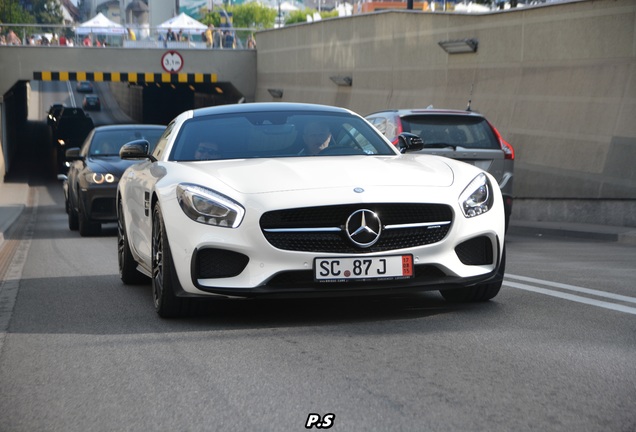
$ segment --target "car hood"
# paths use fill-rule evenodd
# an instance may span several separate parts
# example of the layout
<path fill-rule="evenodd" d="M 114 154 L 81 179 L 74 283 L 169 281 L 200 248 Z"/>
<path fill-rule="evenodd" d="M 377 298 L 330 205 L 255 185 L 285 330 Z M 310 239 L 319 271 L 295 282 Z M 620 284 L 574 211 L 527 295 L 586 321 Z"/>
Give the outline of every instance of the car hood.
<path fill-rule="evenodd" d="M 123 160 L 116 156 L 89 156 L 86 160 L 88 168 L 94 172 L 105 173 L 110 173 L 118 177 L 120 177 L 127 168 L 132 165 L 139 162 L 134 160 Z"/>
<path fill-rule="evenodd" d="M 277 159 L 250 159 L 187 163 L 204 176 L 211 175 L 240 193 L 250 194 L 288 191 L 353 187 L 386 186 L 414 186 L 447 187 L 453 184 L 454 173 L 442 157 L 406 156 L 368 156 L 281 158 Z"/>

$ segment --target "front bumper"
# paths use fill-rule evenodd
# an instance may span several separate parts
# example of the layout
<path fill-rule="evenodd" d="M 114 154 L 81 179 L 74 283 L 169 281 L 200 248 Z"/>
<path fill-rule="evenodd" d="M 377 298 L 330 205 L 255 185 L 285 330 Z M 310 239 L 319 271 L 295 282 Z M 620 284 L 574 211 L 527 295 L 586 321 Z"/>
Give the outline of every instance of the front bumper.
<path fill-rule="evenodd" d="M 166 229 L 176 272 L 182 289 L 181 296 L 259 297 L 263 296 L 286 297 L 326 297 L 395 294 L 409 292 L 459 288 L 501 280 L 502 275 L 498 272 L 503 249 L 504 229 L 504 212 L 502 204 L 480 216 L 470 219 L 455 214 L 451 228 L 442 239 L 431 244 L 371 253 L 343 254 L 281 250 L 271 245 L 261 230 L 258 216 L 247 216 L 239 228 L 233 229 L 210 226 L 191 221 L 173 201 L 162 203 L 166 224 Z M 409 279 L 332 282 L 319 282 L 314 280 L 313 262 L 316 258 L 333 257 L 363 257 L 392 255 L 409 254 L 413 255 L 414 277 Z"/>
<path fill-rule="evenodd" d="M 80 194 L 81 204 L 89 220 L 104 223 L 117 221 L 116 206 L 116 202 L 117 184 L 110 184 L 104 184 L 100 185 L 92 184 L 87 187 L 81 187 Z"/>

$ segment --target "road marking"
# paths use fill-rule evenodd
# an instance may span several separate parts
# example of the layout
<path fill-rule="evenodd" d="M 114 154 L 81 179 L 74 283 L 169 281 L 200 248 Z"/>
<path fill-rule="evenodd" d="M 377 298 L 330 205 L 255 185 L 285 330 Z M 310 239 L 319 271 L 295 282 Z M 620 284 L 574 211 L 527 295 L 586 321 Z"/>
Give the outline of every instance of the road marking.
<path fill-rule="evenodd" d="M 508 287 L 520 289 L 563 299 L 617 311 L 636 315 L 636 308 L 600 300 L 597 300 L 581 296 L 562 292 L 525 284 L 514 282 L 506 279 L 516 279 L 522 281 L 534 283 L 577 292 L 611 299 L 624 302 L 636 303 L 636 298 L 580 287 L 521 276 L 506 274 L 505 276 L 504 285 Z"/>
<path fill-rule="evenodd" d="M 636 298 L 617 294 L 610 293 L 603 291 L 595 290 L 571 285 L 548 281 L 527 277 L 509 274 L 505 274 L 505 278 L 509 278 L 516 279 L 521 281 L 550 286 L 591 295 L 607 298 L 624 302 L 636 303 Z"/>
<path fill-rule="evenodd" d="M 71 106 L 72 108 L 76 108 L 77 106 L 74 93 L 72 89 L 71 83 L 70 81 L 66 81 L 67 86 L 69 94 L 69 97 L 71 102 Z"/>

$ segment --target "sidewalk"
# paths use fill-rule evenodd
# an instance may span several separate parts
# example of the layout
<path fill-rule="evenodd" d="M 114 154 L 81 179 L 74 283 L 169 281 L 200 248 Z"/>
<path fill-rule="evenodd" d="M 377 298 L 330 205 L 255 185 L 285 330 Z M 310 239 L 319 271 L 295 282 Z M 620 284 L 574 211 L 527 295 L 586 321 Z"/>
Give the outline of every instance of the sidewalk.
<path fill-rule="evenodd" d="M 636 245 L 636 227 L 622 227 L 560 222 L 540 222 L 512 220 L 508 233 L 512 235 L 527 235 L 540 236 L 545 235 L 592 239 L 632 245 Z M 17 183 L 0 183 L 0 248 L 4 240 L 7 232 L 21 214 L 27 203 L 29 188 L 27 183 L 15 182 Z"/>
<path fill-rule="evenodd" d="M 29 188 L 28 183 L 16 182 L 18 183 L 0 183 L 0 249 L 4 242 L 6 234 L 14 223 L 19 218 L 27 203 Z"/>

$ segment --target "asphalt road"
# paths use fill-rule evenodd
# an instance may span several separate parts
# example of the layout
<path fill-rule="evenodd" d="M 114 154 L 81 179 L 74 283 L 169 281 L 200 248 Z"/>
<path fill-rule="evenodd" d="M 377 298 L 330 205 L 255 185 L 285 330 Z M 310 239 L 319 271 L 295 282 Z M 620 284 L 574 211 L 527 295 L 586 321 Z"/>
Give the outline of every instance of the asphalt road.
<path fill-rule="evenodd" d="M 3 283 L 0 322 L 5 322 L 0 350 L 0 431 L 122 431 L 303 430 L 310 413 L 335 415 L 332 430 L 349 431 L 632 431 L 636 430 L 636 344 L 635 247 L 609 243 L 511 235 L 508 240 L 508 279 L 502 293 L 489 303 L 464 306 L 446 304 L 437 293 L 374 300 L 248 301 L 203 304 L 192 318 L 162 321 L 154 312 L 149 286 L 123 286 L 117 273 L 115 228 L 107 228 L 100 237 L 84 238 L 68 230 L 61 189 L 54 181 L 32 188 L 33 207 L 24 213 L 13 237 L 15 252 Z"/>
<path fill-rule="evenodd" d="M 333 431 L 636 431 L 636 295 L 634 291 L 636 247 L 616 243 L 512 234 L 507 238 L 508 273 L 504 288 L 493 301 L 472 305 L 448 305 L 438 293 L 377 299 L 286 301 L 250 301 L 203 303 L 191 318 L 162 321 L 153 310 L 149 285 L 124 286 L 118 278 L 115 227 L 106 228 L 99 237 L 83 238 L 68 229 L 61 186 L 44 171 L 25 163 L 31 177 L 30 203 L 0 251 L 5 266 L 0 266 L 0 431 L 302 431 L 312 413 L 329 420 Z"/>

